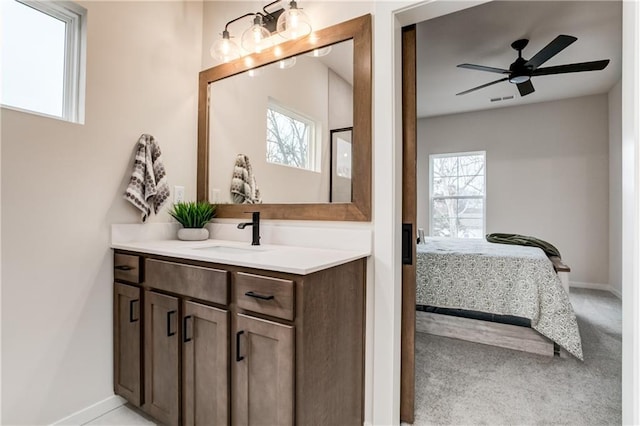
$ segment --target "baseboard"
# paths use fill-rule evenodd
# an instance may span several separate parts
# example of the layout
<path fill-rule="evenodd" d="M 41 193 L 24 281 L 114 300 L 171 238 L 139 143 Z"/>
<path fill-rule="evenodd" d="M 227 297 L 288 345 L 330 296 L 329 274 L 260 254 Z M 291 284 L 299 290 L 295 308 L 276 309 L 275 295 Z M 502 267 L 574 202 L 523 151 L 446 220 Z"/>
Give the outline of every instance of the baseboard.
<path fill-rule="evenodd" d="M 608 284 L 592 283 L 579 282 L 571 281 L 569 284 L 570 287 L 590 289 L 606 291 L 611 293 L 620 299 L 622 298 L 622 294 L 619 290 Z"/>
<path fill-rule="evenodd" d="M 114 395 L 78 411 L 52 424 L 52 426 L 61 425 L 83 425 L 125 404 L 126 400 L 116 395 Z"/>

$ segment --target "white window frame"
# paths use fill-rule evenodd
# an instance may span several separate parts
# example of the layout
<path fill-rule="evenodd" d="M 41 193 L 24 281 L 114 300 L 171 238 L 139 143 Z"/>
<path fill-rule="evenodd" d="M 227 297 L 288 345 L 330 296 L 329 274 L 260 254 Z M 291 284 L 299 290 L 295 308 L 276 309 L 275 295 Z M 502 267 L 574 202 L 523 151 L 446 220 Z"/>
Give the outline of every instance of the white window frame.
<path fill-rule="evenodd" d="M 267 108 L 294 119 L 304 123 L 309 126 L 309 146 L 308 150 L 307 163 L 305 167 L 301 167 L 270 161 L 267 158 L 267 163 L 273 165 L 289 167 L 310 172 L 321 173 L 320 159 L 321 159 L 320 151 L 321 147 L 320 139 L 320 131 L 317 121 L 310 117 L 283 105 L 269 96 Z"/>
<path fill-rule="evenodd" d="M 65 22 L 65 53 L 63 87 L 63 104 L 61 116 L 53 115 L 9 105 L 3 103 L 2 107 L 43 116 L 57 118 L 70 122 L 83 124 L 85 115 L 86 57 L 86 43 L 87 13 L 86 9 L 70 1 L 58 1 L 54 2 L 41 0 L 14 0 L 61 21 Z"/>
<path fill-rule="evenodd" d="M 482 222 L 482 235 L 484 235 L 486 231 L 486 209 L 487 203 L 486 199 L 487 189 L 487 158 L 486 151 L 472 151 L 468 152 L 460 152 L 440 154 L 430 154 L 429 157 L 429 235 L 433 237 L 433 212 L 434 200 L 453 199 L 482 199 L 483 203 Z M 484 179 L 484 191 L 482 196 L 434 196 L 433 181 L 433 165 L 434 159 L 440 158 L 455 157 L 471 156 L 474 155 L 482 155 L 484 160 L 484 171 L 483 175 Z M 456 236 L 452 238 L 460 238 Z"/>

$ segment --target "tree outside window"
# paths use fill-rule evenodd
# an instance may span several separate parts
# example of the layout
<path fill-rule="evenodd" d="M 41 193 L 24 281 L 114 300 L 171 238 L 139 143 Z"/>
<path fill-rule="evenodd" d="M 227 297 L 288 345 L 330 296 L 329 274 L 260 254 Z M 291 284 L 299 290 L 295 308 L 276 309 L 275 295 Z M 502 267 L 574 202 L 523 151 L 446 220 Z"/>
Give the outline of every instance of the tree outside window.
<path fill-rule="evenodd" d="M 442 154 L 430 156 L 430 235 L 441 237 L 468 238 L 480 238 L 484 237 L 485 195 L 485 152 L 475 152 L 471 153 Z"/>
<path fill-rule="evenodd" d="M 316 171 L 315 156 L 315 123 L 311 120 L 270 101 L 267 111 L 267 162 Z"/>

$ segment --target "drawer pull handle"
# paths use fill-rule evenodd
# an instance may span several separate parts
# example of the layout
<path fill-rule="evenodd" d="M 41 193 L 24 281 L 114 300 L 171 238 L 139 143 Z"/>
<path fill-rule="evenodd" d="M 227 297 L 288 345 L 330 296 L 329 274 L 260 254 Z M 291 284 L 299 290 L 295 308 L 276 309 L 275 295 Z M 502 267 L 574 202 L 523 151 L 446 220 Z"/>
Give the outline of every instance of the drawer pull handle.
<path fill-rule="evenodd" d="M 183 334 L 184 338 L 183 339 L 184 343 L 186 343 L 192 341 L 193 334 L 193 330 L 192 333 L 192 337 L 187 337 L 188 333 L 188 320 L 192 320 L 194 318 L 190 315 L 184 317 L 183 322 Z"/>
<path fill-rule="evenodd" d="M 139 315 L 138 318 L 134 318 L 133 314 L 134 310 L 134 303 L 140 302 L 139 301 L 139 299 L 134 299 L 129 301 L 129 321 L 130 323 L 137 322 L 139 319 Z"/>
<path fill-rule="evenodd" d="M 273 300 L 275 296 L 271 295 L 263 295 L 256 293 L 252 291 L 249 291 L 245 293 L 245 296 L 247 296 L 262 300 Z"/>
<path fill-rule="evenodd" d="M 123 271 L 129 271 L 135 269 L 134 267 L 127 265 L 118 265 L 114 267 L 115 269 Z"/>
<path fill-rule="evenodd" d="M 126 265 L 117 265 L 113 267 L 120 271 L 129 271 L 133 269 L 137 269 L 132 266 Z"/>
<path fill-rule="evenodd" d="M 240 353 L 240 337 L 243 333 L 244 335 L 244 331 L 238 331 L 236 334 L 236 362 L 240 362 L 240 361 L 244 360 L 244 356 L 241 356 Z"/>
<path fill-rule="evenodd" d="M 176 310 L 172 310 L 172 311 L 167 312 L 167 337 L 170 337 L 176 334 L 176 332 L 175 331 L 171 331 L 172 326 L 171 328 L 172 320 L 171 322 L 172 315 L 176 314 Z"/>

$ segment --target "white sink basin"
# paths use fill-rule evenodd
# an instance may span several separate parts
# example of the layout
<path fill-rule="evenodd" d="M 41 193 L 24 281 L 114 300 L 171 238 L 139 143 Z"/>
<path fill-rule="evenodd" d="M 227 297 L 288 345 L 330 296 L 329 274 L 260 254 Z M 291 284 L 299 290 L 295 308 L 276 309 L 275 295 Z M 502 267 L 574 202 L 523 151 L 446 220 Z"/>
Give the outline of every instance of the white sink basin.
<path fill-rule="evenodd" d="M 245 246 L 247 247 L 237 246 L 212 245 L 212 246 L 197 247 L 193 250 L 198 250 L 205 251 L 213 253 L 230 254 L 248 254 L 268 251 L 269 249 L 258 246 Z"/>

